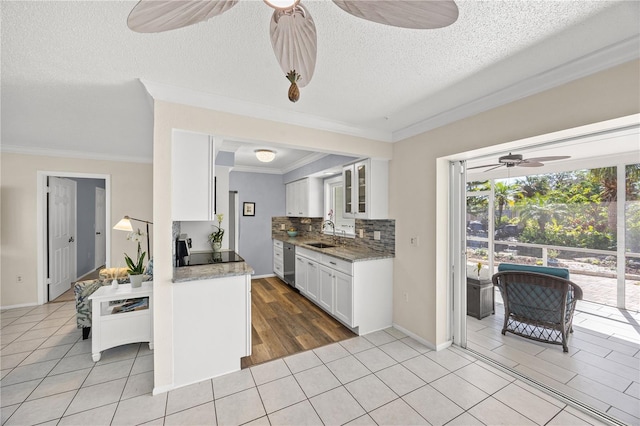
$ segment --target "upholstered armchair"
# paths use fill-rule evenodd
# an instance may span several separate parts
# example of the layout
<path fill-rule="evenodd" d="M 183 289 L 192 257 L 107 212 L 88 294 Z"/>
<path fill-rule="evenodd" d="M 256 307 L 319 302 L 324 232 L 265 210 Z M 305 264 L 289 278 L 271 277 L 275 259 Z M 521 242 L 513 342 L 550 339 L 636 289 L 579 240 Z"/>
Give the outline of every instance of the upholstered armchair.
<path fill-rule="evenodd" d="M 572 325 L 573 315 L 577 300 L 582 299 L 583 293 L 580 287 L 569 280 L 569 270 L 562 268 L 557 268 L 520 265 L 503 263 L 499 265 L 497 274 L 492 277 L 493 284 L 498 287 L 502 295 L 505 310 L 502 334 L 509 332 L 530 339 L 548 343 L 561 344 L 564 352 L 568 352 L 567 340 L 569 333 L 573 332 Z"/>

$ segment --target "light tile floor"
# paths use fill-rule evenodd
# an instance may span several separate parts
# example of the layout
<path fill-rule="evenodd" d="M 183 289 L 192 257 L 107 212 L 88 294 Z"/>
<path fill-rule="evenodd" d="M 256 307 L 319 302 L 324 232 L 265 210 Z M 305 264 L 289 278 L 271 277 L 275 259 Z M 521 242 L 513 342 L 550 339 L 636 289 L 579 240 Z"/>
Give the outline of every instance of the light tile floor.
<path fill-rule="evenodd" d="M 467 328 L 468 348 L 473 350 L 584 403 L 629 424 L 640 425 L 640 314 L 586 301 L 579 301 L 574 318 L 574 331 L 568 340 L 569 352 L 564 354 L 561 346 L 537 342 L 507 333 L 504 337 L 501 333 L 504 319 L 504 307 L 497 291 L 496 314 L 480 320 L 467 315 Z M 499 391 L 494 397 L 498 399 Z"/>
<path fill-rule="evenodd" d="M 369 424 L 402 425 L 425 424 L 439 425 L 508 424 L 600 424 L 596 420 L 453 347 L 436 353 L 395 329 L 381 331 L 298 354 L 156 396 L 151 396 L 153 381 L 153 355 L 146 344 L 127 345 L 105 351 L 97 364 L 90 359 L 91 340 L 82 341 L 80 332 L 75 328 L 75 308 L 73 303 L 58 303 L 29 308 L 1 311 L 1 421 L 3 425 L 114 425 L 137 424 L 162 425 L 223 425 L 246 424 L 256 425 Z"/>

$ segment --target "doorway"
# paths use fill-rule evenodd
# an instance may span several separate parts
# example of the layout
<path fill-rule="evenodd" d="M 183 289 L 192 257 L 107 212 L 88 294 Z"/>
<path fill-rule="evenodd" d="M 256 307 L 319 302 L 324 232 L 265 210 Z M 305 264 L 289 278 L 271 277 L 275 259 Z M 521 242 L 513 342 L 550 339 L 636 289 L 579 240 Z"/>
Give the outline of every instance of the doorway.
<path fill-rule="evenodd" d="M 106 231 L 106 223 L 110 222 L 110 175 L 67 172 L 55 172 L 39 171 L 37 175 L 37 228 L 38 244 L 37 261 L 38 303 L 43 304 L 53 300 L 59 296 L 72 298 L 71 284 L 81 277 L 101 267 L 110 263 L 110 233 Z"/>

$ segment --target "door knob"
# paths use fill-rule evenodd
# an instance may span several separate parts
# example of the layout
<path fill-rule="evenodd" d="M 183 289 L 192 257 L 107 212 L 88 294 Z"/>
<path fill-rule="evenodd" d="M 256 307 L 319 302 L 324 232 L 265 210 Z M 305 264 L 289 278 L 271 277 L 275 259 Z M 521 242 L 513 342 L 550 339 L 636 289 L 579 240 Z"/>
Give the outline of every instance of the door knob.
<path fill-rule="evenodd" d="M 100 235 L 102 233 L 100 232 L 96 232 L 96 235 Z"/>
<path fill-rule="evenodd" d="M 68 241 L 69 243 L 74 242 L 74 238 L 75 237 L 71 236 Z"/>

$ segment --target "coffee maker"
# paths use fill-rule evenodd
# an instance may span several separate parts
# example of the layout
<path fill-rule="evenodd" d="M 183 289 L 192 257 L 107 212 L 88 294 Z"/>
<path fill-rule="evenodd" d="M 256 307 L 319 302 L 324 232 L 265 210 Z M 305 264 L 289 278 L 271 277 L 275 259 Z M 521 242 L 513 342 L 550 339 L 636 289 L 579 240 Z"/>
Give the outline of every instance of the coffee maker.
<path fill-rule="evenodd" d="M 192 241 L 187 234 L 180 234 L 176 241 L 176 266 L 179 267 L 188 265 L 190 253 L 190 249 L 192 245 Z"/>

